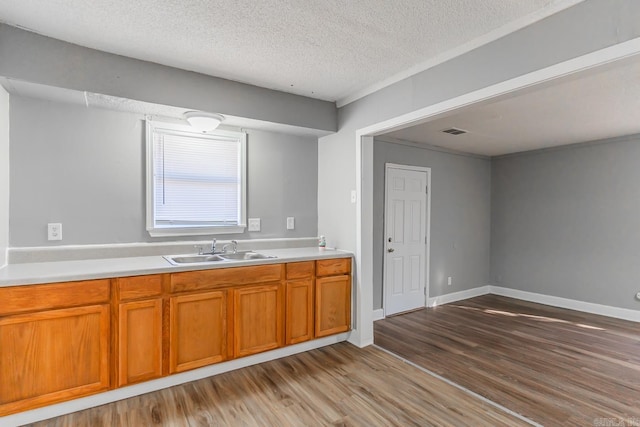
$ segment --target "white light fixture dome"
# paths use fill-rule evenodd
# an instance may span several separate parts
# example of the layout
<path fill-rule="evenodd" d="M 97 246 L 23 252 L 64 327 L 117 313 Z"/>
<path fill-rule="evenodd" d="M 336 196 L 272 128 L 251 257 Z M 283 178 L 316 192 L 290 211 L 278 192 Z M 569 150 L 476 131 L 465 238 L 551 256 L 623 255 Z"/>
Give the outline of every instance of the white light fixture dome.
<path fill-rule="evenodd" d="M 200 131 L 204 132 L 213 130 L 217 128 L 224 119 L 224 116 L 218 114 L 195 111 L 189 111 L 185 113 L 184 112 L 184 116 L 191 126 Z"/>

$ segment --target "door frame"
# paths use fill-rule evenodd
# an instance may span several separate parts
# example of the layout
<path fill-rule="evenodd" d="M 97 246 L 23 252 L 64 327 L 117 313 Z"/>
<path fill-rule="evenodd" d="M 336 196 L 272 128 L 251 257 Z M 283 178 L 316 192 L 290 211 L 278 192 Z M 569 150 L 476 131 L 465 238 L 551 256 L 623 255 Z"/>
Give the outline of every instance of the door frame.
<path fill-rule="evenodd" d="M 392 168 L 426 173 L 426 182 L 427 188 L 426 197 L 425 214 L 426 218 L 425 223 L 425 235 L 426 239 L 425 246 L 424 269 L 425 295 L 424 306 L 428 307 L 430 276 L 430 268 L 431 218 L 431 168 L 428 167 L 408 165 L 385 162 L 384 189 L 383 226 L 383 246 L 382 287 L 383 297 L 382 302 L 383 316 L 386 317 L 387 297 L 386 268 L 387 262 L 386 242 L 387 212 L 388 204 L 387 184 L 388 170 Z"/>
<path fill-rule="evenodd" d="M 486 87 L 470 91 L 455 97 L 403 114 L 369 124 L 364 124 L 357 128 L 352 140 L 355 146 L 355 180 L 356 198 L 355 263 L 357 267 L 354 273 L 355 293 L 353 300 L 354 308 L 354 326 L 348 340 L 357 347 L 365 347 L 373 344 L 373 268 L 374 260 L 372 248 L 374 239 L 373 230 L 373 142 L 375 136 L 421 122 L 433 120 L 463 109 L 472 107 L 524 89 L 529 89 L 541 84 L 546 84 L 556 79 L 630 58 L 640 54 L 640 36 L 639 37 L 554 64 Z"/>

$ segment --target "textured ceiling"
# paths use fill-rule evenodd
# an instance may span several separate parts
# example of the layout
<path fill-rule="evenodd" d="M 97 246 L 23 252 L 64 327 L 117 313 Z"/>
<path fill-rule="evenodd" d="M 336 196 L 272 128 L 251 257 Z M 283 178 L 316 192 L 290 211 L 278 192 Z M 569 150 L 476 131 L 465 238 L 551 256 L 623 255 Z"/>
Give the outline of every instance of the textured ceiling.
<path fill-rule="evenodd" d="M 368 88 L 406 72 L 466 46 L 470 47 L 521 27 L 580 0 L 362 0 L 358 1 L 334 0 L 296 1 L 292 0 L 25 0 L 0 0 L 0 21 L 25 28 L 41 34 L 91 48 L 265 87 L 331 101 L 351 99 Z"/>
<path fill-rule="evenodd" d="M 492 156 L 597 140 L 640 133 L 640 57 L 632 57 L 539 86 L 535 86 L 495 101 L 469 107 L 451 115 L 387 134 L 391 138 L 432 145 L 463 152 Z M 452 127 L 467 130 L 465 134 L 455 136 L 441 132 Z"/>

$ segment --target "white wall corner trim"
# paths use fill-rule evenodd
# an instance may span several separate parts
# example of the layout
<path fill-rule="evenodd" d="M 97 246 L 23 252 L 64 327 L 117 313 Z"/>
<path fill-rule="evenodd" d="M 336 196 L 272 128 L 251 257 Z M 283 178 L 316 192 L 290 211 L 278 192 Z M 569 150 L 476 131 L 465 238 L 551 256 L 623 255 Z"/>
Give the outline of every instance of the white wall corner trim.
<path fill-rule="evenodd" d="M 14 427 L 60 416 L 158 390 L 209 377 L 226 372 L 304 352 L 345 341 L 350 333 L 345 333 L 335 335 L 306 342 L 255 355 L 220 363 L 189 371 L 97 394 L 8 416 L 0 417 L 0 427 Z"/>
<path fill-rule="evenodd" d="M 522 300 L 556 307 L 568 309 L 630 321 L 640 322 L 640 310 L 635 310 L 610 306 L 565 298 L 561 297 L 546 295 L 508 288 L 495 286 L 489 286 L 491 294 L 519 299 Z"/>
<path fill-rule="evenodd" d="M 373 223 L 372 219 L 373 205 L 373 137 L 356 133 L 356 166 L 355 181 L 357 195 L 356 200 L 356 249 L 354 287 L 355 295 L 353 299 L 353 328 L 349 342 L 361 348 L 373 344 L 373 273 L 372 269 L 373 251 Z"/>
<path fill-rule="evenodd" d="M 428 298 L 427 303 L 427 307 L 436 307 L 440 305 L 446 304 L 463 300 L 479 296 L 485 295 L 490 293 L 490 286 L 486 285 L 466 290 L 455 292 L 434 297 Z"/>
<path fill-rule="evenodd" d="M 381 320 L 385 318 L 384 310 L 382 309 L 374 309 L 373 312 L 373 321 Z"/>

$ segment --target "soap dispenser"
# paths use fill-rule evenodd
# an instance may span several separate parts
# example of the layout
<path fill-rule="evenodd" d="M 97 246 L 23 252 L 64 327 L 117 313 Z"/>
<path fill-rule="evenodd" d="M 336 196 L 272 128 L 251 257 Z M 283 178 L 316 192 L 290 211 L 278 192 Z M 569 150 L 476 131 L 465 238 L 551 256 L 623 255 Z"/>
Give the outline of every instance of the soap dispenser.
<path fill-rule="evenodd" d="M 320 251 L 324 251 L 326 247 L 326 240 L 324 235 L 320 236 L 319 242 L 318 246 Z"/>

